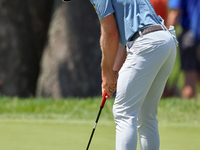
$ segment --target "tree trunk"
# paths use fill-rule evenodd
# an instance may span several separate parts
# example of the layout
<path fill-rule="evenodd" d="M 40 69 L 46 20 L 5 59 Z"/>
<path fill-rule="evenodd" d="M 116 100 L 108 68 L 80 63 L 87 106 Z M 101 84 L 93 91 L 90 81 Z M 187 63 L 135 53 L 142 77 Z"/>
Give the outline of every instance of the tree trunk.
<path fill-rule="evenodd" d="M 0 77 L 1 87 L 0 92 L 2 95 L 13 96 L 19 96 L 23 97 L 26 96 L 35 95 L 36 83 L 39 72 L 39 63 L 46 36 L 47 28 L 49 20 L 51 13 L 50 9 L 53 2 L 53 0 L 41 0 L 37 2 L 33 0 L 24 0 L 26 1 L 18 0 L 0 0 Z M 40 16 L 36 13 L 36 12 L 40 12 Z M 45 19 L 43 18 L 45 13 Z"/>
<path fill-rule="evenodd" d="M 51 22 L 50 28 L 48 34 L 48 41 L 46 46 L 42 57 L 40 77 L 39 78 L 37 88 L 37 97 L 47 97 L 60 98 L 70 96 L 77 96 L 82 97 L 99 95 L 101 92 L 101 68 L 100 70 L 101 53 L 99 44 L 100 32 L 99 22 L 96 14 L 92 6 L 88 0 L 73 1 L 69 3 L 64 3 L 60 0 L 55 2 L 53 16 Z"/>

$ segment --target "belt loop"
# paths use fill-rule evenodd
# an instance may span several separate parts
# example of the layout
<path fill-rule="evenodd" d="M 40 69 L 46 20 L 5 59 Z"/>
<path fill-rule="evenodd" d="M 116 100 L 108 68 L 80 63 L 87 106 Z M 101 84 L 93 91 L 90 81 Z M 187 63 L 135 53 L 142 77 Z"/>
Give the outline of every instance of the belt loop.
<path fill-rule="evenodd" d="M 162 25 L 165 31 L 168 31 L 168 28 L 164 25 Z"/>
<path fill-rule="evenodd" d="M 142 30 L 139 30 L 139 34 L 142 38 L 143 36 L 143 35 L 141 31 Z"/>
<path fill-rule="evenodd" d="M 166 31 L 166 27 L 165 29 L 164 25 L 159 25 L 164 29 L 162 30 Z"/>

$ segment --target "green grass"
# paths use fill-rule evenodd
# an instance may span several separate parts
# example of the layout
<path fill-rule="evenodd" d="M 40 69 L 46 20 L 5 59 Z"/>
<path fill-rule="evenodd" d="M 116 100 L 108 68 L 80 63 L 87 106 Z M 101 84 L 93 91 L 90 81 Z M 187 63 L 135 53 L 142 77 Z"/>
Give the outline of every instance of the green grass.
<path fill-rule="evenodd" d="M 0 119 L 38 119 L 62 120 L 66 121 L 71 120 L 92 120 L 96 117 L 101 101 L 101 97 L 89 98 L 85 99 L 75 98 L 69 98 L 65 100 L 58 100 L 56 101 L 52 99 L 21 99 L 16 97 L 14 98 L 4 97 L 0 99 Z M 192 100 L 185 100 L 177 98 L 171 98 L 167 99 L 162 99 L 159 104 L 158 111 L 158 119 L 162 122 L 166 122 L 171 121 L 175 123 L 182 123 L 186 122 L 195 123 L 200 123 L 200 100 L 190 99 Z M 112 106 L 115 99 L 110 99 L 106 101 L 106 104 L 103 110 L 104 114 L 101 117 L 101 119 L 106 120 L 113 120 L 112 111 Z"/>
<path fill-rule="evenodd" d="M 0 145 L 2 150 L 55 150 L 61 150 L 68 149 L 72 150 L 85 149 L 87 145 L 99 108 L 101 101 L 101 97 L 83 99 L 75 98 L 69 98 L 65 100 L 41 99 L 36 99 L 32 98 L 26 99 L 3 97 L 0 100 Z M 158 111 L 159 128 L 160 132 L 161 146 L 160 150 L 197 150 L 200 146 L 199 140 L 200 130 L 200 100 L 185 100 L 174 98 L 169 99 L 162 99 L 159 104 Z M 115 125 L 112 114 L 112 106 L 114 99 L 106 100 L 106 103 L 101 115 L 98 125 L 93 138 L 90 149 L 93 150 L 115 150 Z"/>
<path fill-rule="evenodd" d="M 186 100 L 175 98 L 168 98 L 170 99 L 162 100 L 160 101 L 158 109 L 158 118 L 160 122 L 166 122 L 181 123 L 198 124 L 200 123 L 200 100 L 196 100 L 194 99 L 190 100 Z"/>

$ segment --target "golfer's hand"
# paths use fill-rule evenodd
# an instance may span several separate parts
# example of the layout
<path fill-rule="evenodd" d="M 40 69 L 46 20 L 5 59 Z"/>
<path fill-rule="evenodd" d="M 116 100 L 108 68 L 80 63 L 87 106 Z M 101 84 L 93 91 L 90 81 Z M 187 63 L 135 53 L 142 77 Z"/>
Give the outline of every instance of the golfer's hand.
<path fill-rule="evenodd" d="M 112 71 L 111 72 L 106 74 L 102 74 L 102 82 L 103 80 L 102 85 L 102 97 L 104 93 L 104 90 L 107 94 L 106 99 L 109 99 L 111 96 L 112 98 L 112 96 L 116 89 L 117 83 L 117 81 L 118 73 L 116 73 Z"/>

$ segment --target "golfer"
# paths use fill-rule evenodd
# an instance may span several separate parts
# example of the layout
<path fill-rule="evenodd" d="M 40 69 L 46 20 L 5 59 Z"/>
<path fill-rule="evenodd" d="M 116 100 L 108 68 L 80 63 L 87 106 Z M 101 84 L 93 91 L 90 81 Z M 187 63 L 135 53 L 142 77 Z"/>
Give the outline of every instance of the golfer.
<path fill-rule="evenodd" d="M 90 0 L 99 18 L 101 26 L 101 35 L 100 42 L 102 53 L 102 59 L 101 63 L 102 73 L 102 94 L 105 90 L 107 94 L 107 98 L 111 98 L 116 89 L 116 96 L 113 108 L 113 112 L 116 125 L 116 150 L 136 150 L 137 144 L 137 132 L 138 130 L 141 150 L 159 150 L 159 143 L 158 122 L 156 117 L 157 113 L 157 107 L 168 77 L 172 71 L 176 56 L 176 37 L 169 32 L 163 24 L 161 18 L 157 16 L 149 0 Z"/>

